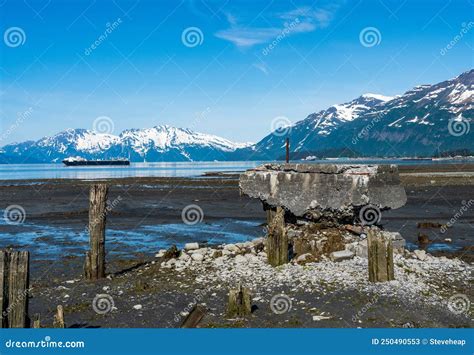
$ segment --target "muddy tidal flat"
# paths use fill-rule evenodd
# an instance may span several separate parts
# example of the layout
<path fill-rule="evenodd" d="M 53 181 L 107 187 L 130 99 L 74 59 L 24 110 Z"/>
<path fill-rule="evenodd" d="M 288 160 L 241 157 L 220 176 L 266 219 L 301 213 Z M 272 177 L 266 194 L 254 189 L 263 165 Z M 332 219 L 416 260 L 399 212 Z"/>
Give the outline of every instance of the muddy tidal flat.
<path fill-rule="evenodd" d="M 327 260 L 301 265 L 294 263 L 275 268 L 268 266 L 262 244 L 266 218 L 260 202 L 240 195 L 238 187 L 238 173 L 210 174 L 195 178 L 125 178 L 102 180 L 110 185 L 109 201 L 114 206 L 107 216 L 106 248 L 108 277 L 95 283 L 82 280 L 82 269 L 88 244 L 87 232 L 89 180 L 61 179 L 0 181 L 0 207 L 3 211 L 14 205 L 25 210 L 25 220 L 18 224 L 0 222 L 0 247 L 31 251 L 31 273 L 30 314 L 40 313 L 43 327 L 51 326 L 56 305 L 64 305 L 66 325 L 70 327 L 178 327 L 195 304 L 204 304 L 209 311 L 198 326 L 205 327 L 472 327 L 472 307 L 460 313 L 453 306 L 453 297 L 460 297 L 459 302 L 472 300 L 472 263 L 474 259 L 474 206 L 463 209 L 474 197 L 474 165 L 400 166 L 400 176 L 408 197 L 408 203 L 400 209 L 382 213 L 381 223 L 386 230 L 400 233 L 406 241 L 406 251 L 395 254 L 395 281 L 378 284 L 369 284 L 367 276 L 367 259 L 357 257 L 339 262 Z M 238 281 L 249 287 L 252 295 L 252 315 L 242 318 L 227 318 L 226 313 L 227 293 Z M 189 242 L 197 242 L 200 248 L 185 250 L 171 262 L 159 252 L 175 245 L 181 250 Z M 183 211 L 190 206 L 198 207 L 201 213 L 196 224 L 183 222 Z M 106 312 L 97 311 L 97 297 L 102 296 Z M 269 306 L 279 300 L 282 313 Z M 451 221 L 449 228 L 440 228 Z"/>

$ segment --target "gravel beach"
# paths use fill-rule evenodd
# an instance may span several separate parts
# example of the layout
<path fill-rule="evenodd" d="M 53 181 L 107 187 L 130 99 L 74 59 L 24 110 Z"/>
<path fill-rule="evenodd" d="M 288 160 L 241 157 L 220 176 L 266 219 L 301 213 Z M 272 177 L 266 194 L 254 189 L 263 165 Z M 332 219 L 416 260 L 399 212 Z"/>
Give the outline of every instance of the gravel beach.
<path fill-rule="evenodd" d="M 398 232 L 406 239 L 409 251 L 395 256 L 396 280 L 382 284 L 369 284 L 367 277 L 367 259 L 358 257 L 340 262 L 324 261 L 302 265 L 290 264 L 273 269 L 266 263 L 263 251 L 248 252 L 255 240 L 264 236 L 265 214 L 259 201 L 239 195 L 237 174 L 211 174 L 197 178 L 129 178 L 106 180 L 110 185 L 109 201 L 117 203 L 107 217 L 107 264 L 108 278 L 94 283 L 82 281 L 83 254 L 87 248 L 88 192 L 91 181 L 77 180 L 30 180 L 0 181 L 0 208 L 4 210 L 13 205 L 20 205 L 26 212 L 25 221 L 19 225 L 0 223 L 0 246 L 31 251 L 31 274 L 30 313 L 40 313 L 43 326 L 51 326 L 56 305 L 64 304 L 67 325 L 73 327 L 178 327 L 193 305 L 204 302 L 209 311 L 199 326 L 209 327 L 471 327 L 472 311 L 457 313 L 452 309 L 453 297 L 460 295 L 471 299 L 474 222 L 474 209 L 469 209 L 444 232 L 438 228 L 451 220 L 466 202 L 474 197 L 473 166 L 401 167 L 400 174 L 409 199 L 405 207 L 382 214 L 382 225 L 386 230 Z M 227 291 L 239 281 L 251 288 L 253 309 L 252 315 L 244 319 L 228 319 L 225 315 Z M 188 242 L 198 242 L 203 259 L 187 254 L 191 261 L 183 267 L 169 264 L 155 253 L 174 244 L 181 248 Z M 184 225 L 181 213 L 189 205 L 199 206 L 203 213 L 203 221 L 193 226 Z M 289 310 L 277 315 L 270 307 L 272 297 L 279 295 L 292 305 Z M 114 304 L 103 315 L 92 307 L 98 295 L 108 295 Z M 238 248 L 227 255 L 215 257 L 214 250 L 226 250 L 225 244 L 231 244 Z M 419 246 L 419 234 L 427 235 L 429 242 Z M 417 248 L 426 251 L 426 258 L 413 253 Z"/>

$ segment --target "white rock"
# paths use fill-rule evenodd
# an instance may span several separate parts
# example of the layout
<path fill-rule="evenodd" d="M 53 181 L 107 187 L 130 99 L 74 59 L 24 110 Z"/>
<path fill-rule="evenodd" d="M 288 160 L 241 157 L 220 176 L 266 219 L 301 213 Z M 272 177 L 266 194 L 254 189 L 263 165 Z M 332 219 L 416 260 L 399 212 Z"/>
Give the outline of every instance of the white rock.
<path fill-rule="evenodd" d="M 191 256 L 183 252 L 182 252 L 179 257 L 179 260 L 187 261 L 187 260 L 191 259 Z"/>
<path fill-rule="evenodd" d="M 197 249 L 192 252 L 195 253 L 205 255 L 207 254 L 208 250 L 207 248 L 200 248 L 202 249 Z"/>
<path fill-rule="evenodd" d="M 414 253 L 417 258 L 422 261 L 424 261 L 425 260 L 427 256 L 426 255 L 426 251 L 424 250 L 414 250 Z"/>
<path fill-rule="evenodd" d="M 204 258 L 204 255 L 203 255 L 199 253 L 193 253 L 191 256 L 192 259 L 197 262 L 201 262 Z"/>
<path fill-rule="evenodd" d="M 331 260 L 336 262 L 344 260 L 352 259 L 354 257 L 354 253 L 350 251 L 346 250 L 341 250 L 343 251 L 337 251 L 333 252 L 330 254 L 330 258 Z"/>
<path fill-rule="evenodd" d="M 136 310 L 141 310 L 143 308 L 141 304 L 136 304 L 138 305 L 135 305 L 132 307 Z"/>
<path fill-rule="evenodd" d="M 445 238 L 444 241 L 448 243 L 451 243 L 452 241 L 452 239 L 450 238 Z"/>
<path fill-rule="evenodd" d="M 199 249 L 199 244 L 195 242 L 191 243 L 186 243 L 184 247 L 185 250 L 194 250 Z"/>
<path fill-rule="evenodd" d="M 165 249 L 161 249 L 156 255 L 155 253 L 155 257 L 158 258 L 163 257 L 166 251 Z"/>
<path fill-rule="evenodd" d="M 224 246 L 224 250 L 231 251 L 229 252 L 234 252 L 236 253 L 240 251 L 240 249 L 237 245 L 233 244 L 228 244 Z"/>
<path fill-rule="evenodd" d="M 244 256 L 242 255 L 237 255 L 234 259 L 236 263 L 240 264 L 244 264 L 248 263 L 249 260 Z"/>

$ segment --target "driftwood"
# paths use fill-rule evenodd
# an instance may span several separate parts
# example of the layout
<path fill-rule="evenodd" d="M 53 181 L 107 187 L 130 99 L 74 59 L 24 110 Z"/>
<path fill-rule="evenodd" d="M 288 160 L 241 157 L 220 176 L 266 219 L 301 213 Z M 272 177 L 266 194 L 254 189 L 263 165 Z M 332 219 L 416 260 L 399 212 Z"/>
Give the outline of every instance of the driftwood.
<path fill-rule="evenodd" d="M 381 233 L 377 233 L 373 230 L 369 230 L 367 239 L 368 245 L 368 257 L 369 279 L 370 282 L 382 282 L 394 280 L 393 250 L 392 241 L 390 237 L 383 236 Z"/>
<path fill-rule="evenodd" d="M 285 227 L 285 210 L 281 207 L 277 207 L 272 219 L 268 225 L 267 248 L 268 262 L 273 266 L 278 266 L 283 264 L 288 263 L 288 240 L 287 233 Z"/>
<path fill-rule="evenodd" d="M 185 319 L 181 325 L 181 328 L 196 328 L 202 319 L 206 314 L 207 312 L 207 308 L 201 305 L 195 305 L 191 311 Z"/>
<path fill-rule="evenodd" d="M 54 317 L 53 326 L 55 328 L 65 328 L 64 313 L 63 307 L 62 305 L 58 305 L 57 307 L 57 311 Z"/>
<path fill-rule="evenodd" d="M 105 234 L 107 207 L 108 186 L 104 184 L 91 185 L 90 192 L 89 223 L 88 229 L 90 236 L 90 249 L 86 254 L 86 258 L 84 268 L 85 278 L 91 280 L 96 280 L 105 277 Z"/>
<path fill-rule="evenodd" d="M 4 250 L 0 252 L 0 284 L 1 328 L 25 328 L 29 327 L 30 320 L 28 316 L 29 268 L 29 252 L 25 251 L 17 251 Z"/>
<path fill-rule="evenodd" d="M 240 317 L 248 316 L 251 312 L 251 296 L 250 291 L 247 287 L 243 287 L 239 284 L 238 289 L 232 289 L 229 291 L 229 295 L 227 309 L 227 315 L 229 318 Z"/>

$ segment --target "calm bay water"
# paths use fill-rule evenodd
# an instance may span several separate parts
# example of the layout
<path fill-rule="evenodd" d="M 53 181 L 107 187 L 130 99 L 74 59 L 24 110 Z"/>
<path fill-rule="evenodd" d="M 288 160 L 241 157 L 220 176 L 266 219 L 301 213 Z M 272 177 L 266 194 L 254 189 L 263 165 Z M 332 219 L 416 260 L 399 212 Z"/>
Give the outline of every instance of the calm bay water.
<path fill-rule="evenodd" d="M 241 172 L 259 165 L 263 162 L 253 161 L 239 161 L 237 162 L 172 162 L 150 163 L 133 163 L 129 166 L 108 166 L 86 167 L 67 167 L 62 164 L 0 164 L 0 180 L 19 180 L 42 179 L 83 179 L 88 180 L 110 178 L 145 177 L 196 177 L 208 172 Z M 415 160 L 379 159 L 358 160 L 342 159 L 336 160 L 317 160 L 303 163 L 334 163 L 345 164 L 349 163 L 354 164 L 383 164 L 416 165 L 458 163 L 460 161 L 445 161 Z"/>

